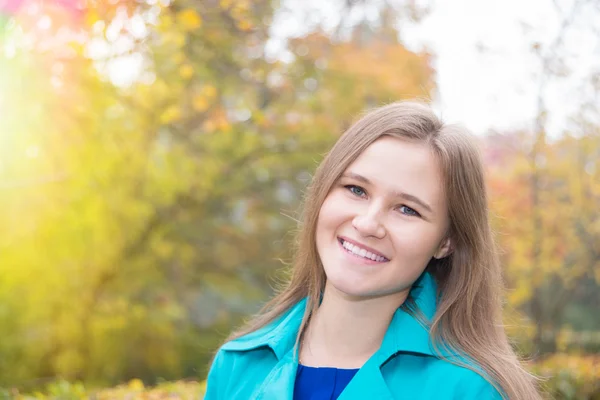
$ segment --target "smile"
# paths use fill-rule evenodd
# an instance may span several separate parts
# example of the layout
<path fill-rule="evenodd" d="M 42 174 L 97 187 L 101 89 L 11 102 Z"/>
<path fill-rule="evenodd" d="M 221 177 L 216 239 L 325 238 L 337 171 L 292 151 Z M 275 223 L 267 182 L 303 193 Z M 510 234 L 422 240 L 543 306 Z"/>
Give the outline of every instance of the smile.
<path fill-rule="evenodd" d="M 348 253 L 356 257 L 362 258 L 366 261 L 370 261 L 378 263 L 388 262 L 390 260 L 385 257 L 381 255 L 376 254 L 357 245 L 351 243 L 343 239 L 338 238 L 338 240 L 344 250 Z"/>

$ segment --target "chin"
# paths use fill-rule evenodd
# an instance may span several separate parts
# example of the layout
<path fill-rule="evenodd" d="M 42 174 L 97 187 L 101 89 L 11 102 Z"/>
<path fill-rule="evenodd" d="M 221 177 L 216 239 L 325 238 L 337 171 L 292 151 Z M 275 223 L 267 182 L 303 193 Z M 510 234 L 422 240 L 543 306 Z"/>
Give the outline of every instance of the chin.
<path fill-rule="evenodd" d="M 327 278 L 327 284 L 331 285 L 335 290 L 351 297 L 378 297 L 382 291 L 368 284 L 365 279 L 361 279 L 357 277 L 353 279 L 347 274 L 340 276 L 332 273 L 333 276 Z"/>
<path fill-rule="evenodd" d="M 327 284 L 337 292 L 342 293 L 347 296 L 355 298 L 373 298 L 399 295 L 412 287 L 413 280 L 408 279 L 396 285 L 389 285 L 389 282 L 380 282 L 376 279 L 369 279 L 369 277 L 362 274 L 356 274 L 352 271 L 342 270 L 326 271 Z"/>

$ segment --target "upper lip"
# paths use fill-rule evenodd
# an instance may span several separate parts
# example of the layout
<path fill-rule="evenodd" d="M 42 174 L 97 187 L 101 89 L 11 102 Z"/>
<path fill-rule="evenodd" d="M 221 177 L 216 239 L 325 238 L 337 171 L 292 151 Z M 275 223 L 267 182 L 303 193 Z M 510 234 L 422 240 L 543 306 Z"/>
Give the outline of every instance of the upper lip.
<path fill-rule="evenodd" d="M 343 236 L 339 236 L 339 238 L 350 243 L 368 251 L 376 255 L 378 255 L 385 258 L 389 260 L 390 259 L 380 252 L 372 248 L 361 243 Z"/>

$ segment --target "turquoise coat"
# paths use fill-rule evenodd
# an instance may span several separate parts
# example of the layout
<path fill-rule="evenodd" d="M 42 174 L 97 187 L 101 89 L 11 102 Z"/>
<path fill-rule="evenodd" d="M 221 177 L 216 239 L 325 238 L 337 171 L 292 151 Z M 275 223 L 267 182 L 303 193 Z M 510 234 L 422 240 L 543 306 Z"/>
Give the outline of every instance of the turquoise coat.
<path fill-rule="evenodd" d="M 466 400 L 502 399 L 497 390 L 479 374 L 467 368 L 457 366 L 436 356 L 432 350 L 428 329 L 422 325 L 410 314 L 399 308 L 395 313 L 382 342 L 380 349 L 363 365 L 341 394 L 339 400 L 356 400 L 361 399 L 384 400 L 388 399 L 433 400 L 457 399 Z M 217 353 L 208 375 L 205 400 L 292 400 L 296 373 L 298 365 L 298 350 L 295 346 L 296 338 L 306 305 L 306 298 L 298 303 L 279 319 L 259 330 L 224 344 Z M 436 283 L 428 273 L 424 273 L 411 290 L 411 296 L 415 299 L 417 306 L 428 319 L 432 319 L 436 309 Z"/>

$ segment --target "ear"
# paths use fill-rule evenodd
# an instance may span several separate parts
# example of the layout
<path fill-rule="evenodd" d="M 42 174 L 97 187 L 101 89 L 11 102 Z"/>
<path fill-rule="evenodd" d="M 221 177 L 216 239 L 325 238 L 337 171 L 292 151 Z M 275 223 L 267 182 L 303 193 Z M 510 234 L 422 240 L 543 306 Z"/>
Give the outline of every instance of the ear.
<path fill-rule="evenodd" d="M 440 245 L 437 250 L 434 254 L 433 257 L 437 259 L 441 259 L 448 256 L 452 253 L 453 249 L 452 242 L 450 238 L 445 238 Z"/>

